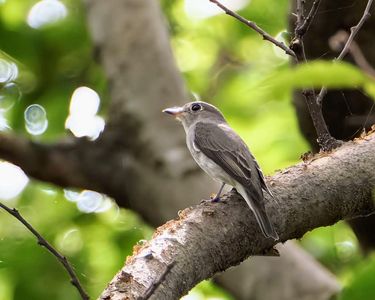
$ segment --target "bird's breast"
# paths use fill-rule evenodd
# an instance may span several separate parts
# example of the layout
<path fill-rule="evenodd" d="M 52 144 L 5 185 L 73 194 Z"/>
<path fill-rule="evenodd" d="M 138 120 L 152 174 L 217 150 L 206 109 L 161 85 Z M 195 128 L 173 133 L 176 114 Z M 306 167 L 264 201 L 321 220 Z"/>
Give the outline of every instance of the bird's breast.
<path fill-rule="evenodd" d="M 210 177 L 220 182 L 224 182 L 230 185 L 234 186 L 234 180 L 218 165 L 212 160 L 205 155 L 202 151 L 201 152 L 195 144 L 194 146 L 194 139 L 189 137 L 189 134 L 187 134 L 187 138 L 186 140 L 187 146 L 192 156 L 201 169 L 207 173 Z"/>

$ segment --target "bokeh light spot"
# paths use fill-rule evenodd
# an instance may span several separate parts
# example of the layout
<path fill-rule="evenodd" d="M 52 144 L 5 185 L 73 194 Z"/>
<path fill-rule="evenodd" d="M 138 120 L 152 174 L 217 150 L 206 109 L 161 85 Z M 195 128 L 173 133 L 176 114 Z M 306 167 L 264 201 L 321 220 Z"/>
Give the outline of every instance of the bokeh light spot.
<path fill-rule="evenodd" d="M 78 202 L 80 194 L 80 192 L 72 191 L 73 190 L 64 189 L 64 195 L 67 200 L 71 202 Z"/>
<path fill-rule="evenodd" d="M 100 103 L 100 98 L 98 94 L 93 90 L 87 87 L 78 87 L 73 93 L 70 104 L 70 113 L 66 120 L 65 124 L 65 128 L 69 129 L 76 137 L 82 137 L 86 136 L 93 140 L 97 139 L 102 131 L 103 131 L 105 126 L 105 122 L 103 118 L 96 115 L 99 109 Z"/>
<path fill-rule="evenodd" d="M 95 213 L 100 213 L 108 211 L 113 205 L 113 200 L 105 196 L 104 196 L 103 200 L 99 206 L 95 211 Z"/>
<path fill-rule="evenodd" d="M 48 126 L 48 124 L 47 115 L 45 110 L 41 105 L 37 104 L 33 104 L 29 106 L 25 110 L 24 114 L 25 124 L 26 131 L 33 135 L 39 135 L 45 132 Z"/>
<path fill-rule="evenodd" d="M 82 191 L 79 197 L 77 204 L 78 209 L 83 212 L 87 213 L 91 213 L 96 211 L 101 205 L 104 200 L 104 196 L 101 194 L 97 192 L 88 190 L 83 190 L 85 191 Z"/>
<path fill-rule="evenodd" d="M 12 62 L 10 62 L 4 59 L 0 59 L 0 83 L 4 83 L 9 82 L 15 80 L 18 76 L 18 68 L 16 64 Z"/>
<path fill-rule="evenodd" d="M 275 37 L 276 40 L 280 42 L 283 42 L 285 45 L 289 45 L 288 37 L 289 38 L 287 30 L 282 30 L 284 31 L 280 31 Z M 289 55 L 286 54 L 284 50 L 273 44 L 272 43 L 273 50 L 276 56 L 283 59 L 287 60 L 289 59 Z"/>
<path fill-rule="evenodd" d="M 78 252 L 82 249 L 83 245 L 82 235 L 81 234 L 80 230 L 73 228 L 74 229 L 69 229 L 64 232 L 57 238 L 57 242 L 56 243 L 58 246 L 59 250 L 65 253 L 66 254 L 72 255 Z"/>
<path fill-rule="evenodd" d="M 37 29 L 43 26 L 54 23 L 65 18 L 67 15 L 67 10 L 64 4 L 57 0 L 43 0 L 36 3 L 30 10 L 27 18 L 27 22 L 30 27 Z"/>
<path fill-rule="evenodd" d="M 348 261 L 353 257 L 356 252 L 356 246 L 353 242 L 349 241 L 345 241 L 341 242 L 338 242 L 335 244 L 337 253 L 337 255 L 341 261 Z"/>
<path fill-rule="evenodd" d="M 9 127 L 8 122 L 2 111 L 0 109 L 0 131 L 4 131 L 10 129 L 10 125 Z"/>
<path fill-rule="evenodd" d="M 78 87 L 73 93 L 71 98 L 70 107 L 70 115 L 78 115 L 80 116 L 85 115 L 93 116 L 97 114 L 99 108 L 100 102 L 100 98 L 96 91 L 90 88 L 86 87 Z"/>
<path fill-rule="evenodd" d="M 14 83 L 7 83 L 1 88 L 0 89 L 0 111 L 6 111 L 10 109 L 18 102 L 21 97 L 21 92 L 18 86 Z"/>
<path fill-rule="evenodd" d="M 29 181 L 28 177 L 25 174 L 22 169 L 8 162 L 0 162 L 0 199 L 5 200 L 9 200 L 14 198 L 18 196 L 23 190 L 26 186 Z"/>
<path fill-rule="evenodd" d="M 64 195 L 67 200 L 71 202 L 75 202 L 79 210 L 85 213 L 101 213 L 106 211 L 113 207 L 113 200 L 104 195 L 94 191 L 88 190 L 84 190 L 79 192 L 72 190 L 64 189 Z"/>
<path fill-rule="evenodd" d="M 102 131 L 103 131 L 105 126 L 105 122 L 103 118 L 99 116 L 93 116 L 91 117 L 87 116 L 83 116 L 69 115 L 64 126 L 68 129 L 77 137 L 82 137 L 86 136 L 93 140 L 97 139 Z"/>

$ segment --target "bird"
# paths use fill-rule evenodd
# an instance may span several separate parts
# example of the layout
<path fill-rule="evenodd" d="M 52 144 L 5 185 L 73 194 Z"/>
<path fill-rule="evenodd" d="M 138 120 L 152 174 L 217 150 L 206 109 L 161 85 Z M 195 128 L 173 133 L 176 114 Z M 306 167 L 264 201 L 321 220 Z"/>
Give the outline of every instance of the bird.
<path fill-rule="evenodd" d="M 244 141 L 228 124 L 220 110 L 213 105 L 202 101 L 194 101 L 181 106 L 166 108 L 162 112 L 172 115 L 181 122 L 186 134 L 186 144 L 193 158 L 199 166 L 202 169 L 212 178 L 221 183 L 220 189 L 212 201 L 216 202 L 220 200 L 220 196 L 225 185 L 227 184 L 235 188 L 238 193 L 242 196 L 254 214 L 261 230 L 264 236 L 276 240 L 280 239 L 266 212 L 263 190 L 273 197 L 272 193 L 266 184 L 264 176 L 257 162 Z"/>

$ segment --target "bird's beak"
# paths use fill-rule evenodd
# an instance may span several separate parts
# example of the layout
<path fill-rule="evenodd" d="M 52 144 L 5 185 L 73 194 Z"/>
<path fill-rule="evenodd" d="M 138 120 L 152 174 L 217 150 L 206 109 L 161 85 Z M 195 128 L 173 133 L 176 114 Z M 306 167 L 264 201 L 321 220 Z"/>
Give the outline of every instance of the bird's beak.
<path fill-rule="evenodd" d="M 184 112 L 183 107 L 170 107 L 172 108 L 167 108 L 162 111 L 162 112 L 173 115 L 173 116 L 177 117 L 183 113 Z"/>

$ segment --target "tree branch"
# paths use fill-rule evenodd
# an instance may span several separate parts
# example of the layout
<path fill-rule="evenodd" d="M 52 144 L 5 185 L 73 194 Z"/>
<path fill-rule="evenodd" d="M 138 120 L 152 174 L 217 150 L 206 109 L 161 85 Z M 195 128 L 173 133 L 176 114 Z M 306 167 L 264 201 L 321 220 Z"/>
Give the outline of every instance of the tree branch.
<path fill-rule="evenodd" d="M 147 289 L 145 295 L 138 300 L 146 300 L 150 298 L 156 290 L 163 282 L 168 274 L 172 269 L 175 263 L 173 260 L 173 262 L 167 265 L 164 271 L 165 272 L 162 272 L 159 278 L 156 282 L 153 282 L 151 286 Z"/>
<path fill-rule="evenodd" d="M 350 48 L 350 46 L 353 41 L 355 37 L 362 27 L 366 21 L 370 16 L 370 11 L 373 1 L 374 0 L 368 0 L 368 1 L 362 16 L 358 23 L 355 26 L 351 27 L 351 32 L 347 41 L 346 42 L 344 47 L 339 55 L 335 60 L 339 61 L 343 59 L 348 52 Z M 326 87 L 322 87 L 320 91 L 316 100 L 320 106 L 323 100 L 323 99 L 327 93 L 327 89 Z"/>
<path fill-rule="evenodd" d="M 46 248 L 52 255 L 56 257 L 63 266 L 69 275 L 71 279 L 71 283 L 75 286 L 83 300 L 89 300 L 89 296 L 84 289 L 79 280 L 68 260 L 65 256 L 60 253 L 45 239 L 42 236 L 35 228 L 22 217 L 18 210 L 14 208 L 12 209 L 0 202 L 0 207 L 6 211 L 14 217 L 20 222 L 37 238 L 38 244 Z"/>
<path fill-rule="evenodd" d="M 375 70 L 367 60 L 364 54 L 358 44 L 353 40 L 349 48 L 349 52 L 358 67 L 367 74 L 375 79 Z M 339 52 L 342 50 L 348 39 L 349 35 L 346 31 L 340 30 L 330 38 L 329 41 L 330 48 L 335 51 Z"/>
<path fill-rule="evenodd" d="M 296 30 L 295 30 L 297 34 L 299 37 L 303 37 L 305 33 L 306 33 L 318 10 L 320 2 L 320 0 L 315 0 L 313 3 L 308 15 L 305 19 L 303 18 L 302 17 L 298 23 L 298 19 L 297 18 Z M 304 2 L 304 0 L 298 0 L 297 3 L 300 1 Z M 298 14 L 298 9 L 297 11 L 297 16 Z M 299 6 L 303 7 L 302 5 Z"/>
<path fill-rule="evenodd" d="M 269 41 L 283 50 L 297 61 L 297 63 L 306 62 L 306 58 L 303 41 L 303 37 L 311 23 L 319 7 L 320 0 L 315 0 L 309 13 L 306 19 L 303 18 L 304 0 L 297 0 L 297 20 L 295 30 L 295 36 L 289 48 L 283 43 L 278 41 L 258 26 L 253 22 L 244 18 L 240 15 L 229 9 L 217 0 L 208 0 L 215 4 L 223 10 L 227 14 L 235 18 L 260 34 L 264 39 Z M 305 89 L 303 92 L 315 127 L 318 135 L 318 142 L 324 152 L 335 148 L 341 145 L 342 143 L 331 136 L 327 127 L 321 110 L 321 106 L 317 103 L 315 93 L 312 89 Z"/>
<path fill-rule="evenodd" d="M 91 184 L 79 173 L 80 167 L 79 159 L 77 156 L 77 140 L 73 139 L 69 142 L 64 142 L 48 145 L 33 142 L 23 137 L 5 133 L 0 133 L 0 157 L 19 166 L 29 175 L 37 179 L 53 183 L 60 186 L 65 187 L 69 186 L 74 187 L 85 187 Z"/>
<path fill-rule="evenodd" d="M 311 88 L 303 89 L 302 93 L 305 98 L 308 109 L 318 137 L 318 143 L 323 151 L 328 151 L 341 145 L 341 143 L 331 136 L 323 116 L 321 105 L 317 104 L 315 91 Z M 302 6 L 301 0 L 297 0 L 296 10 L 297 14 L 297 20 L 295 24 L 294 37 L 289 47 L 295 52 L 297 59 L 297 63 L 303 63 L 307 62 L 303 39 L 319 7 L 320 0 L 316 0 L 314 1 L 307 17 L 304 20 L 301 12 Z"/>
<path fill-rule="evenodd" d="M 157 229 L 150 241 L 141 247 L 135 247 L 133 256 L 127 258 L 126 264 L 115 277 L 103 293 L 100 299 L 136 299 L 144 294 L 148 287 L 159 280 L 161 271 L 173 262 L 175 263 L 172 271 L 166 275 L 164 281 L 153 294 L 154 299 L 177 299 L 186 293 L 200 281 L 211 277 L 216 273 L 238 264 L 250 255 L 263 254 L 274 245 L 273 241 L 264 238 L 260 232 L 253 215 L 237 192 L 232 191 L 223 197 L 220 203 L 203 203 L 180 212 L 178 219 L 168 222 Z M 267 196 L 267 209 L 282 241 L 301 237 L 304 233 L 317 227 L 331 225 L 338 221 L 371 214 L 375 209 L 375 205 L 371 197 L 375 184 L 375 150 L 375 132 L 363 139 L 348 143 L 331 153 L 317 156 L 310 161 L 302 163 L 282 171 L 270 178 L 269 183 L 278 200 L 277 202 Z"/>
<path fill-rule="evenodd" d="M 265 31 L 256 24 L 255 22 L 248 20 L 225 6 L 217 0 L 208 0 L 211 2 L 215 4 L 219 7 L 227 14 L 233 17 L 249 27 L 255 31 L 263 37 L 263 39 L 268 41 L 285 51 L 285 53 L 295 58 L 296 58 L 296 55 L 293 50 L 292 50 L 282 42 L 278 41 Z"/>
<path fill-rule="evenodd" d="M 305 0 L 297 0 L 296 3 L 296 14 L 297 18 L 296 23 L 296 27 L 300 27 L 304 20 L 304 8 Z"/>

